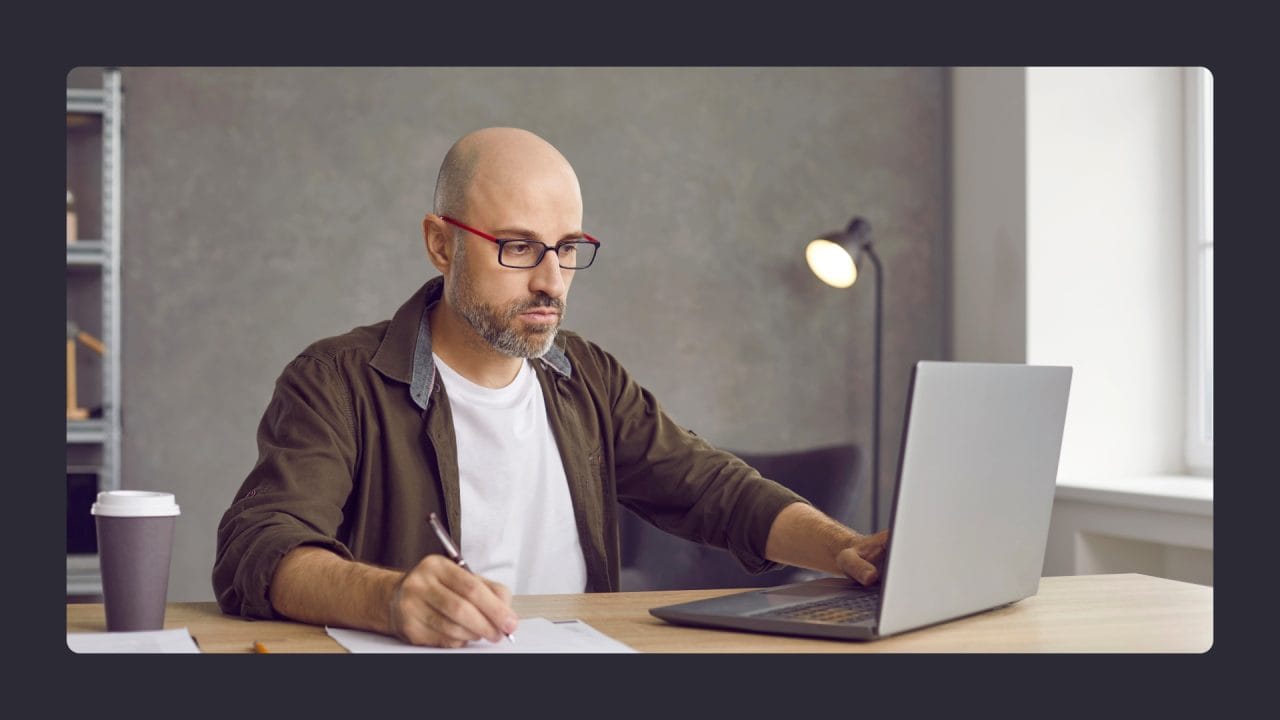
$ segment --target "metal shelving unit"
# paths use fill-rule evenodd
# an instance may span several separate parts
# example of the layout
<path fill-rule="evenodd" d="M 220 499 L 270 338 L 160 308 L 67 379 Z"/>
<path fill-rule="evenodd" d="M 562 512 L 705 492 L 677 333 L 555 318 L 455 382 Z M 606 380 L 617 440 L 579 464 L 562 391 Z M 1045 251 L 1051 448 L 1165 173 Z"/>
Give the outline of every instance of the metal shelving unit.
<path fill-rule="evenodd" d="M 80 240 L 75 243 L 67 246 L 67 264 L 69 268 L 77 267 L 104 267 L 106 259 L 105 243 L 101 240 Z"/>
<path fill-rule="evenodd" d="M 122 98 L 121 71 L 116 68 L 104 68 L 102 89 L 67 88 L 67 114 L 98 115 L 101 119 L 102 147 L 101 174 L 101 239 L 82 240 L 67 245 L 68 283 L 72 272 L 100 272 L 102 340 L 106 347 L 102 360 L 102 417 L 79 421 L 67 420 L 67 445 L 100 445 L 102 459 L 98 467 L 99 490 L 119 489 L 121 485 L 120 465 L 121 451 L 121 267 L 121 182 Z M 101 595 L 101 577 L 96 554 L 67 554 L 67 595 Z"/>

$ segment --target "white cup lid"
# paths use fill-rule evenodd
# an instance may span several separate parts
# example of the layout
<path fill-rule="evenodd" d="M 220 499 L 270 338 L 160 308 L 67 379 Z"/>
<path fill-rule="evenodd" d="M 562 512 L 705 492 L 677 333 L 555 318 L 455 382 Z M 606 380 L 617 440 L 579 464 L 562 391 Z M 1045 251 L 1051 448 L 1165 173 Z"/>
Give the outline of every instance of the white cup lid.
<path fill-rule="evenodd" d="M 173 493 L 127 490 L 115 490 L 99 492 L 96 501 L 91 508 L 91 514 L 101 516 L 134 517 L 175 516 L 181 514 Z"/>

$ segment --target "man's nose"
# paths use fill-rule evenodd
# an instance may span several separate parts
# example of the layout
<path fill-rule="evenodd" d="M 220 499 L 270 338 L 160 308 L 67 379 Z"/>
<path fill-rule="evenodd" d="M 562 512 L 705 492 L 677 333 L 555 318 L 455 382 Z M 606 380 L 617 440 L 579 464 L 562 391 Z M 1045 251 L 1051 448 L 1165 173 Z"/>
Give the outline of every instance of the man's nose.
<path fill-rule="evenodd" d="M 544 293 L 554 298 L 559 298 L 564 294 L 565 285 L 563 272 L 559 265 L 559 259 L 557 253 L 553 250 L 548 250 L 543 256 L 538 265 L 531 269 L 530 290 Z"/>

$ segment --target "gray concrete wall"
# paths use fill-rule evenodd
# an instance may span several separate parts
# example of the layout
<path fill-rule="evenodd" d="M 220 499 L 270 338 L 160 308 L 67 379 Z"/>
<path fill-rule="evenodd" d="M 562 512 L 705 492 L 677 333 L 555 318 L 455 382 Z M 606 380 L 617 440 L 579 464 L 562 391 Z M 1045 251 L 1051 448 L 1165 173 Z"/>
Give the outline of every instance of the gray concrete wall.
<path fill-rule="evenodd" d="M 457 136 L 484 125 L 517 125 L 554 143 L 576 167 L 584 193 L 584 227 L 605 243 L 596 265 L 576 278 L 565 323 L 617 355 L 678 421 L 726 448 L 773 451 L 870 438 L 873 287 L 861 283 L 844 292 L 823 286 L 807 272 L 802 254 L 805 241 L 860 214 L 871 221 L 886 270 L 882 523 L 888 510 L 911 362 L 944 357 L 948 321 L 948 72 L 938 68 L 476 69 L 378 69 L 128 68 L 124 69 L 123 486 L 174 491 L 182 507 L 170 587 L 170 600 L 209 600 L 216 523 L 256 457 L 254 433 L 281 367 L 310 341 L 385 318 L 434 271 L 423 254 L 420 232 L 439 162 Z M 848 521 L 865 530 L 869 522 L 865 510 Z"/>
<path fill-rule="evenodd" d="M 952 287 L 950 356 L 958 361 L 1022 363 L 1027 361 L 1027 267 L 1028 221 L 1027 178 L 1028 174 L 1026 68 L 955 68 L 951 75 L 952 219 Z"/>

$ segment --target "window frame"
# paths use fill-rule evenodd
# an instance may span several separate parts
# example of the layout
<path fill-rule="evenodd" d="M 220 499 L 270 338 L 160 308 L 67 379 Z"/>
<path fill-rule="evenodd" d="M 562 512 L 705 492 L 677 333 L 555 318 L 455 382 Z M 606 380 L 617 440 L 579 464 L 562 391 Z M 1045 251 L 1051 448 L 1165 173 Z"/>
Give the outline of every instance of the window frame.
<path fill-rule="evenodd" d="M 1212 393 L 1216 391 L 1212 383 L 1213 356 L 1212 298 L 1213 236 L 1212 217 L 1213 171 L 1213 84 L 1211 71 L 1204 67 L 1185 68 L 1184 83 L 1186 143 L 1186 304 L 1186 416 L 1184 446 L 1184 457 L 1188 473 L 1212 477 L 1214 420 Z M 1209 275 L 1207 288 L 1205 281 L 1206 270 Z"/>

